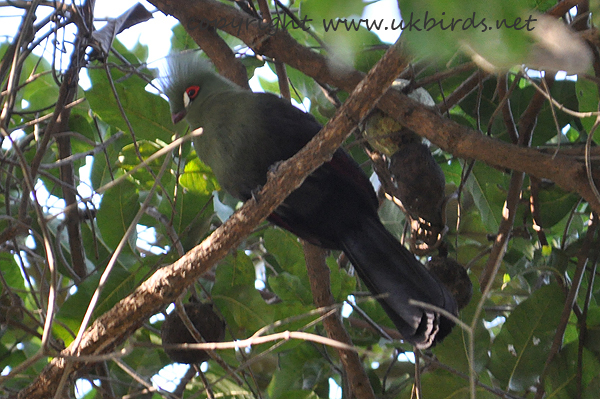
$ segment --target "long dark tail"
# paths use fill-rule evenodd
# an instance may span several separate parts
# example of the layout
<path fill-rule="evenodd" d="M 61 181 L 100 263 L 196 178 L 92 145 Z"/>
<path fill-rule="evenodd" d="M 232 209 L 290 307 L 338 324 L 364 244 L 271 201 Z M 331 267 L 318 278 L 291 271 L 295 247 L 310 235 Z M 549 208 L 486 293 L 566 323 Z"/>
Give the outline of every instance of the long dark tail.
<path fill-rule="evenodd" d="M 371 292 L 376 295 L 384 294 L 380 301 L 384 309 L 399 331 L 407 341 L 420 348 L 427 348 L 444 338 L 451 330 L 454 325 L 452 321 L 436 312 L 409 304 L 409 299 L 425 302 L 448 311 L 455 316 L 458 312 L 456 302 L 450 293 L 435 276 L 430 273 L 381 223 L 378 219 L 371 217 L 361 223 L 360 228 L 342 233 L 341 241 L 344 251 Z"/>

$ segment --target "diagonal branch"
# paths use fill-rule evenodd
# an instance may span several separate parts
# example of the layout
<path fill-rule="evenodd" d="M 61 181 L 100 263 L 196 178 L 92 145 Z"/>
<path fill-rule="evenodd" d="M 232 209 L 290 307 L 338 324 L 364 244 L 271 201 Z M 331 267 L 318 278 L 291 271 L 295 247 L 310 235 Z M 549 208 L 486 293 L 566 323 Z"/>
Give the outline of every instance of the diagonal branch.
<path fill-rule="evenodd" d="M 403 67 L 398 44 L 390 48 L 329 122 L 311 142 L 292 158 L 280 164 L 276 170 L 269 174 L 267 182 L 260 192 L 201 243 L 176 262 L 157 271 L 132 293 L 95 321 L 84 333 L 77 352 L 70 346 L 60 353 L 67 356 L 101 354 L 113 349 L 125 341 L 147 318 L 156 313 L 165 305 L 173 301 L 191 284 L 233 248 L 263 220 L 295 189 L 300 186 L 305 177 L 329 159 L 362 118 L 366 116 Z M 25 399 L 45 398 L 55 391 L 63 374 L 66 362 L 64 358 L 55 358 L 28 387 L 19 392 L 18 398 Z M 83 362 L 73 363 L 70 373 L 74 373 L 86 366 Z"/>

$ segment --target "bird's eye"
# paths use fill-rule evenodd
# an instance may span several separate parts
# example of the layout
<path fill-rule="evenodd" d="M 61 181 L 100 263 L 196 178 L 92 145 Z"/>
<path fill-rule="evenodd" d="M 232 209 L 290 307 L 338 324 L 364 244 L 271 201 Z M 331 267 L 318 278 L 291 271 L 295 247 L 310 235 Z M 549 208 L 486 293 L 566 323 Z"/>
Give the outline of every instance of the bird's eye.
<path fill-rule="evenodd" d="M 190 99 L 191 100 L 195 99 L 195 98 L 198 94 L 200 90 L 199 86 L 191 86 L 186 89 L 186 93 Z"/>
<path fill-rule="evenodd" d="M 184 106 L 187 107 L 191 101 L 195 99 L 199 93 L 201 87 L 197 86 L 190 86 L 185 90 L 183 98 L 184 102 Z"/>

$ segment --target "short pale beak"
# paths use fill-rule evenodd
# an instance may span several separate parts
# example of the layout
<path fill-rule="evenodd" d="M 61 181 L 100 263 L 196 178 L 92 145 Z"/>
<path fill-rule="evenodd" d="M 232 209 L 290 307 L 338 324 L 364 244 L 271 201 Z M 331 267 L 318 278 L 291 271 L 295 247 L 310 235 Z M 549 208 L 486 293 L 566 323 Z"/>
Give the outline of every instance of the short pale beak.
<path fill-rule="evenodd" d="M 172 120 L 173 124 L 176 124 L 182 120 L 186 115 L 186 111 L 184 110 L 177 113 L 172 114 Z"/>

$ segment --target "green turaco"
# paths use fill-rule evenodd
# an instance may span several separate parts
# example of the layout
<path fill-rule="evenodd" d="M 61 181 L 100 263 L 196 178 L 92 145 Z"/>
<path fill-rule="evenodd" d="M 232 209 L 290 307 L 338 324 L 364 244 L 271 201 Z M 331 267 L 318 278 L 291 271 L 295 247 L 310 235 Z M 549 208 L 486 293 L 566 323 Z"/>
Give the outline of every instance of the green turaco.
<path fill-rule="evenodd" d="M 377 295 L 384 309 L 405 340 L 421 348 L 426 348 L 439 341 L 451 331 L 454 323 L 437 312 L 408 303 L 411 298 L 444 309 L 451 314 L 457 314 L 457 305 L 451 294 L 381 223 L 377 213 L 378 201 L 370 181 L 357 164 L 344 150 L 338 149 L 330 161 L 320 167 L 269 216 L 270 221 L 309 242 L 332 250 L 343 250 L 372 294 Z M 192 130 L 203 127 L 203 133 L 193 141 L 198 157 L 211 167 L 220 185 L 232 195 L 242 201 L 251 198 L 253 191 L 266 183 L 268 169 L 277 162 L 290 158 L 318 133 L 322 126 L 313 117 L 273 94 L 251 92 L 243 89 L 214 72 L 212 66 L 194 53 L 170 57 L 167 73 L 163 78 L 163 89 L 169 99 L 173 123 L 185 119 Z"/>

